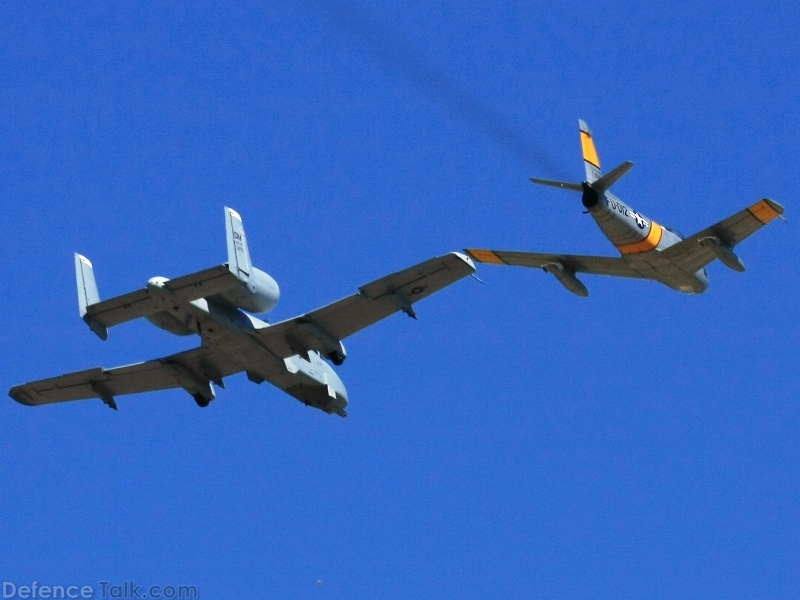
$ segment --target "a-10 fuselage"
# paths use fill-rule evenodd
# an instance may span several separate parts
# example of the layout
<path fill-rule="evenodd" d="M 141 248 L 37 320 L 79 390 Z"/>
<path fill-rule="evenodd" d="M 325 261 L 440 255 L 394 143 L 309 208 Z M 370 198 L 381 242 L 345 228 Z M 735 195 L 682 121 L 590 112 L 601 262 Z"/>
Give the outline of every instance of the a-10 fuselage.
<path fill-rule="evenodd" d="M 203 298 L 184 302 L 166 287 L 167 277 L 154 277 L 148 281 L 146 288 L 152 299 L 161 305 L 164 310 L 147 316 L 148 320 L 160 328 L 178 335 L 196 334 L 202 337 L 202 346 L 230 356 L 238 362 L 251 380 L 258 384 L 265 380 L 257 374 L 284 370 L 285 377 L 295 379 L 302 386 L 308 403 L 329 412 L 343 414 L 348 402 L 347 391 L 342 381 L 330 365 L 315 350 L 281 359 L 267 352 L 254 333 L 271 325 L 266 322 L 236 307 L 234 302 L 265 313 L 277 304 L 280 294 L 277 283 L 266 273 L 259 271 L 258 284 L 252 289 L 236 290 L 237 298 Z M 199 404 L 207 404 L 210 398 L 195 398 Z M 222 377 L 216 377 L 215 383 L 222 387 Z"/>
<path fill-rule="evenodd" d="M 209 298 L 212 304 L 228 309 L 241 309 L 248 312 L 261 314 L 271 311 L 277 304 L 280 298 L 280 289 L 277 283 L 270 275 L 251 265 L 247 282 Z M 185 336 L 198 333 L 197 329 L 188 325 L 169 311 L 164 311 L 156 313 L 145 315 L 146 319 L 158 327 L 176 335 Z M 152 285 L 156 291 L 160 288 L 166 290 L 163 285 L 168 279 L 161 277 L 155 277 L 150 279 L 147 286 L 148 291 Z"/>
<path fill-rule="evenodd" d="M 276 306 L 281 294 L 275 279 L 252 265 L 240 214 L 226 206 L 225 215 L 228 262 L 174 279 L 152 277 L 144 288 L 101 301 L 91 261 L 81 254 L 74 255 L 79 316 L 100 339 L 107 340 L 109 328 L 141 317 L 175 335 L 200 335 L 201 346 L 164 357 L 112 368 L 96 367 L 30 382 L 10 388 L 9 395 L 21 404 L 32 406 L 96 398 L 116 410 L 116 396 L 182 388 L 203 408 L 215 398 L 214 384 L 224 388 L 224 378 L 243 372 L 253 383 L 269 382 L 306 405 L 345 417 L 349 394 L 330 364 L 340 366 L 348 356 L 342 340 L 400 311 L 416 319 L 413 304 L 475 272 L 472 260 L 454 251 L 387 275 L 359 287 L 357 292 L 314 310 L 271 324 L 249 313 L 265 313 Z"/>
<path fill-rule="evenodd" d="M 672 229 L 662 226 L 636 211 L 608 191 L 600 193 L 587 183 L 583 183 L 583 204 L 606 236 L 616 247 L 633 268 L 647 265 L 648 270 L 657 276 L 658 269 L 652 270 L 658 258 L 657 253 L 680 242 L 684 238 Z M 698 294 L 708 289 L 709 282 L 705 267 L 692 274 L 677 270 L 671 270 L 669 277 L 659 278 L 660 282 L 679 291 Z"/>

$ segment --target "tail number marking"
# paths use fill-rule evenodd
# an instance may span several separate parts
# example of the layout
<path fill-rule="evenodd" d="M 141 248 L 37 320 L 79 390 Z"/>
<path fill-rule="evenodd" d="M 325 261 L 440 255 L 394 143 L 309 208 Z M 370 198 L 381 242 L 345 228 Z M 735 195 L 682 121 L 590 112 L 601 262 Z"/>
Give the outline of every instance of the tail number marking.
<path fill-rule="evenodd" d="M 648 220 L 637 212 L 630 209 L 620 202 L 606 197 L 605 199 L 608 207 L 612 210 L 614 210 L 627 217 L 633 218 L 640 229 L 645 229 L 649 224 Z"/>

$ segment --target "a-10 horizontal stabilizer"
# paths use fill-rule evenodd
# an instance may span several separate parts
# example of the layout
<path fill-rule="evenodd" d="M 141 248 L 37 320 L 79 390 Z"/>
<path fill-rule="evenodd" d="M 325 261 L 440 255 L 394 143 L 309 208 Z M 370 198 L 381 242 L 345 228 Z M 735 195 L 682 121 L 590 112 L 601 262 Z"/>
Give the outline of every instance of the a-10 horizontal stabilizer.
<path fill-rule="evenodd" d="M 82 318 L 101 339 L 107 339 L 107 328 L 138 318 L 153 314 L 163 310 L 163 306 L 154 300 L 146 288 L 106 300 L 100 302 L 90 261 L 76 254 L 76 266 L 78 282 L 79 305 Z M 177 301 L 190 301 L 216 295 L 239 286 L 240 282 L 230 271 L 227 265 L 220 265 L 196 273 L 166 281 L 164 285 L 167 292 L 175 295 Z"/>
<path fill-rule="evenodd" d="M 251 262 L 241 217 L 235 210 L 226 207 L 226 232 L 228 251 L 228 263 L 185 276 L 168 280 L 164 284 L 165 293 L 174 294 L 177 301 L 190 301 L 217 296 L 231 291 L 244 284 L 251 286 L 254 269 Z M 101 339 L 107 340 L 107 328 L 138 318 L 149 316 L 164 310 L 163 305 L 154 299 L 146 288 L 106 300 L 100 301 L 92 265 L 86 257 L 76 253 L 75 260 L 80 316 Z"/>

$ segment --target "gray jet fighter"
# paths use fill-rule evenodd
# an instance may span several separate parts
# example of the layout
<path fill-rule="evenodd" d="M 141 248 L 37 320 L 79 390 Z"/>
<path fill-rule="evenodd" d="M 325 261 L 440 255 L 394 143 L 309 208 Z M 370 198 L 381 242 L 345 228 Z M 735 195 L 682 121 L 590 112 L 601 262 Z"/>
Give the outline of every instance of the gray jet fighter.
<path fill-rule="evenodd" d="M 783 213 L 783 206 L 766 198 L 714 225 L 686 238 L 672 228 L 662 226 L 634 210 L 608 191 L 634 164 L 627 161 L 604 176 L 600 169 L 600 163 L 589 127 L 580 119 L 580 134 L 586 177 L 584 183 L 572 183 L 531 178 L 532 182 L 582 193 L 582 203 L 606 236 L 623 256 L 616 257 L 552 254 L 476 249 L 465 250 L 474 259 L 483 263 L 541 268 L 554 276 L 570 291 L 580 296 L 588 296 L 588 290 L 575 273 L 585 273 L 654 280 L 681 292 L 696 294 L 704 292 L 709 284 L 705 266 L 718 258 L 726 266 L 736 271 L 745 271 L 745 266 L 733 250 L 734 246 Z"/>
<path fill-rule="evenodd" d="M 264 313 L 274 308 L 280 297 L 279 287 L 272 277 L 252 265 L 241 218 L 236 211 L 225 207 L 228 263 L 175 279 L 152 277 L 144 289 L 100 302 L 92 265 L 86 257 L 76 254 L 75 259 L 80 315 L 93 332 L 105 341 L 109 327 L 140 317 L 171 333 L 182 336 L 198 334 L 203 342 L 198 348 L 159 359 L 110 369 L 100 367 L 12 387 L 10 397 L 27 406 L 95 398 L 116 409 L 115 396 L 181 387 L 203 408 L 215 398 L 214 384 L 224 388 L 223 378 L 243 371 L 256 384 L 268 381 L 302 402 L 330 414 L 345 416 L 349 397 L 341 380 L 325 359 L 340 366 L 347 356 L 341 340 L 400 310 L 416 319 L 412 304 L 475 272 L 473 261 L 458 252 L 444 255 L 362 286 L 357 293 L 309 313 L 271 325 L 249 313 Z"/>

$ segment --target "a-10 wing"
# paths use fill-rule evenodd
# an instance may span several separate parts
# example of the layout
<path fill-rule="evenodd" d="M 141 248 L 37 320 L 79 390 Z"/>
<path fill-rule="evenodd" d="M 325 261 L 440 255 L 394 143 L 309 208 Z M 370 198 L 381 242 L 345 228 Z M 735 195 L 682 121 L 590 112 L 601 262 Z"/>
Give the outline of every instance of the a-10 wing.
<path fill-rule="evenodd" d="M 263 377 L 291 394 L 290 379 L 282 360 L 296 353 L 298 343 L 308 349 L 329 350 L 329 337 L 341 340 L 400 310 L 414 316 L 412 304 L 474 272 L 474 266 L 468 258 L 455 252 L 425 262 L 360 287 L 358 293 L 301 316 L 260 329 L 241 331 L 242 335 L 254 336 L 272 360 L 260 361 Z M 99 398 L 115 408 L 114 396 L 181 387 L 191 394 L 208 397 L 211 381 L 220 384 L 225 377 L 247 369 L 224 350 L 202 347 L 163 358 L 111 369 L 95 368 L 37 381 L 14 387 L 9 392 L 12 398 L 25 405 L 39 405 L 82 399 Z"/>
<path fill-rule="evenodd" d="M 100 398 L 116 408 L 113 397 L 121 395 L 184 387 L 192 395 L 207 393 L 209 377 L 204 373 L 212 373 L 215 380 L 244 370 L 231 358 L 203 347 L 191 350 L 162 358 L 109 369 L 99 367 L 33 382 L 12 388 L 9 393 L 12 398 L 25 405 L 38 405 L 93 398 Z"/>
<path fill-rule="evenodd" d="M 321 308 L 257 331 L 258 340 L 278 357 L 283 358 L 296 354 L 299 347 L 318 350 L 327 355 L 331 343 L 345 338 L 401 310 L 416 319 L 412 304 L 473 273 L 475 269 L 470 259 L 459 253 L 450 253 L 388 276 L 360 287 L 357 293 Z"/>

